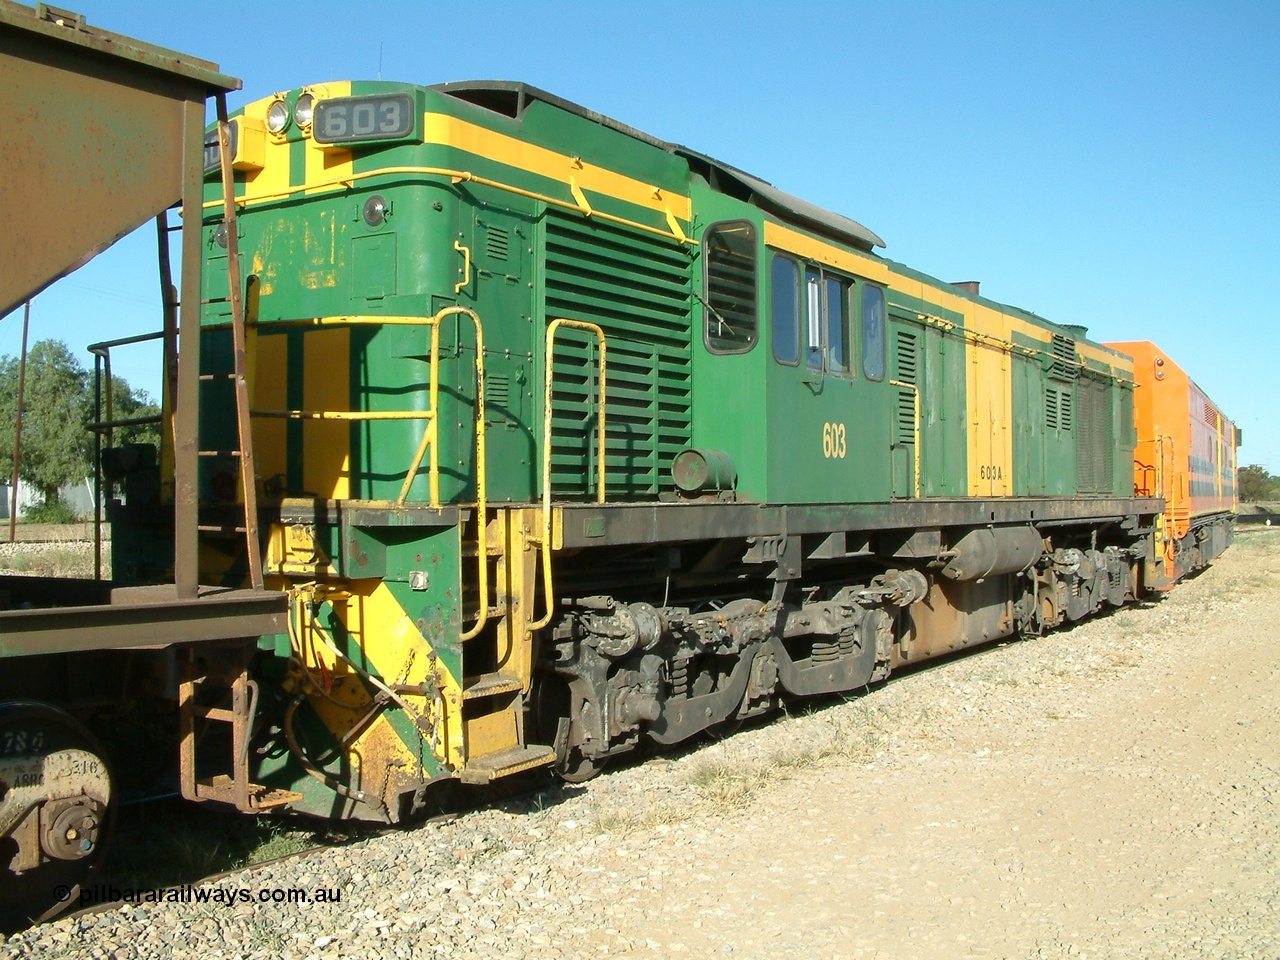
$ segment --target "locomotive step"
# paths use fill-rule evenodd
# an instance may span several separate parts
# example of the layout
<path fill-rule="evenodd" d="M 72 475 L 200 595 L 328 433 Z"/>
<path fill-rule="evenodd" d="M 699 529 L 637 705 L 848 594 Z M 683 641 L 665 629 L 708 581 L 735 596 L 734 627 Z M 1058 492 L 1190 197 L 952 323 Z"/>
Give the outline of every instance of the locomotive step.
<path fill-rule="evenodd" d="M 505 693 L 518 692 L 522 690 L 523 684 L 520 678 L 508 676 L 500 673 L 491 673 L 464 680 L 463 696 L 464 700 L 468 700 Z"/>
<path fill-rule="evenodd" d="M 523 747 L 516 747 L 470 759 L 460 774 L 460 778 L 465 784 L 485 784 L 495 779 L 553 763 L 556 757 L 555 751 L 552 747 L 540 745 L 530 745 Z"/>
<path fill-rule="evenodd" d="M 250 810 L 263 810 L 286 805 L 303 798 L 301 793 L 273 788 L 251 783 L 248 788 Z M 211 800 L 236 805 L 236 787 L 234 779 L 226 775 L 220 775 L 212 778 L 196 780 L 196 798 L 203 800 Z"/>

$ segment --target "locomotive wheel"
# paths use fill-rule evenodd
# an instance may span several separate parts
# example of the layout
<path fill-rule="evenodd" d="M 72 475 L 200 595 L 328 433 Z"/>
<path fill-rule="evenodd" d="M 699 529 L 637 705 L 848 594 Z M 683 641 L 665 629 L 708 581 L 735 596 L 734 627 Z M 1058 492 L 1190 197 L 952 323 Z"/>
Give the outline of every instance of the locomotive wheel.
<path fill-rule="evenodd" d="M 542 674 L 535 677 L 533 696 L 533 728 L 540 742 L 553 744 L 558 756 L 552 769 L 558 778 L 570 783 L 586 782 L 599 774 L 605 766 L 605 759 L 594 760 L 584 756 L 578 746 L 570 744 L 570 731 L 572 727 L 570 716 L 571 697 L 568 684 L 561 678 Z"/>
<path fill-rule="evenodd" d="M 603 771 L 605 764 L 604 760 L 593 760 L 585 757 L 574 747 L 564 759 L 558 758 L 554 768 L 556 775 L 561 779 L 569 783 L 582 783 L 592 779 Z"/>
<path fill-rule="evenodd" d="M 76 720 L 56 707 L 31 702 L 0 703 L 0 931 L 13 931 L 54 916 L 68 908 L 79 905 L 79 893 L 90 871 L 101 863 L 114 821 L 116 804 L 111 776 L 98 741 Z"/>

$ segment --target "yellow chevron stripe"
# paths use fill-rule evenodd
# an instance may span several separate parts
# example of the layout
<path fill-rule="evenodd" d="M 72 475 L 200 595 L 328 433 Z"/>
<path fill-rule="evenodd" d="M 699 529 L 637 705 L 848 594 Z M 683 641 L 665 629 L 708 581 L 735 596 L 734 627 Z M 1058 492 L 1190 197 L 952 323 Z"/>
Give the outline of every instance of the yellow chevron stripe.
<path fill-rule="evenodd" d="M 424 129 L 427 142 L 447 145 L 480 156 L 492 159 L 509 166 L 563 183 L 569 188 L 574 182 L 581 192 L 599 194 L 628 202 L 664 214 L 668 212 L 687 222 L 693 217 L 690 197 L 663 191 L 652 185 L 564 154 L 511 137 L 445 114 L 427 112 L 424 116 Z"/>

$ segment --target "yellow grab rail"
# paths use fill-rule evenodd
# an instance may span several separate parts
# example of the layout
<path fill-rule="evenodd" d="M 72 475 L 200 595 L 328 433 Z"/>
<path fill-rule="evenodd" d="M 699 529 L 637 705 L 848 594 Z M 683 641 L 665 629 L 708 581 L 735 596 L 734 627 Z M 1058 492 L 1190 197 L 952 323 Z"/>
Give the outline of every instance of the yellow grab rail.
<path fill-rule="evenodd" d="M 438 451 L 439 330 L 442 320 L 453 315 L 464 315 L 473 322 L 476 341 L 475 373 L 476 377 L 476 502 L 479 574 L 479 614 L 471 629 L 459 635 L 461 640 L 473 639 L 484 628 L 489 612 L 487 525 L 487 465 L 484 411 L 484 346 L 482 322 L 474 310 L 460 306 L 449 306 L 429 317 L 383 316 L 326 317 L 292 321 L 274 321 L 260 326 L 303 326 L 402 325 L 430 327 L 429 409 L 423 411 L 250 410 L 251 416 L 257 417 L 308 420 L 337 420 L 360 421 L 420 419 L 428 422 L 395 504 L 402 507 L 430 447 L 429 476 L 430 506 L 440 507 Z"/>
<path fill-rule="evenodd" d="M 476 378 L 475 421 L 476 451 L 475 465 L 476 475 L 476 506 L 478 581 L 478 616 L 471 629 L 460 634 L 459 640 L 466 641 L 476 637 L 486 625 L 489 614 L 487 521 L 487 462 L 485 433 L 484 360 L 484 343 L 482 321 L 472 309 L 450 305 L 434 315 L 437 321 L 451 315 L 465 315 L 473 322 L 476 346 L 475 374 Z M 428 440 L 425 434 L 416 454 L 397 503 L 402 505 L 423 458 Z M 433 419 L 432 432 L 432 488 L 438 492 L 438 473 Z M 432 368 L 432 409 L 435 409 L 436 360 L 433 355 Z M 468 251 L 467 264 L 469 281 L 470 259 Z"/>
<path fill-rule="evenodd" d="M 471 257 L 471 252 L 469 247 L 462 245 L 459 241 L 455 240 L 453 246 L 454 250 L 463 254 L 464 258 L 464 272 L 463 279 L 454 285 L 455 291 L 455 295 L 470 284 L 472 272 Z"/>
<path fill-rule="evenodd" d="M 528 625 L 529 632 L 548 626 L 553 615 L 554 601 L 551 554 L 552 544 L 551 467 L 552 406 L 555 334 L 562 327 L 580 329 L 594 334 L 599 344 L 598 368 L 599 372 L 597 438 L 598 451 L 597 460 L 597 502 L 604 503 L 606 498 L 606 389 L 607 349 L 605 333 L 601 327 L 593 323 L 565 318 L 551 320 L 546 332 L 544 362 L 544 400 L 542 446 L 542 529 L 540 549 L 542 559 L 545 612 L 541 619 Z"/>
<path fill-rule="evenodd" d="M 373 170 L 348 174 L 263 192 L 251 197 L 235 197 L 236 206 L 243 207 L 288 198 L 300 193 L 315 193 L 323 190 L 350 191 L 356 182 L 371 178 L 385 176 L 448 176 L 453 184 L 472 183 L 497 189 L 548 204 L 557 208 L 581 213 L 582 209 L 576 200 L 569 201 L 517 187 L 508 183 L 483 177 L 466 170 L 426 166 L 391 166 Z M 674 239 L 683 244 L 697 246 L 699 242 L 685 234 L 670 211 L 666 211 L 666 219 L 671 228 L 669 232 L 637 221 L 592 209 L 591 216 L 595 219 L 619 224 L 667 239 Z M 218 199 L 202 203 L 202 209 L 221 207 L 225 201 Z"/>
<path fill-rule="evenodd" d="M 428 446 L 432 454 L 429 472 L 430 502 L 431 507 L 440 507 L 437 444 L 437 412 L 439 345 L 439 323 L 450 310 L 457 311 L 465 308 L 447 308 L 430 317 L 386 316 L 338 316 L 253 324 L 262 327 L 304 326 L 311 327 L 373 325 L 404 325 L 430 327 L 429 405 L 427 410 L 371 411 L 337 410 L 267 410 L 251 409 L 250 417 L 307 420 L 365 421 L 414 419 L 427 421 L 426 429 L 397 501 L 397 506 L 402 506 Z"/>
<path fill-rule="evenodd" d="M 914 479 L 913 486 L 915 498 L 919 499 L 921 495 L 921 419 L 920 396 L 918 387 L 914 384 L 904 381 L 894 379 L 890 381 L 890 385 L 902 389 L 910 390 L 913 395 L 913 465 Z"/>

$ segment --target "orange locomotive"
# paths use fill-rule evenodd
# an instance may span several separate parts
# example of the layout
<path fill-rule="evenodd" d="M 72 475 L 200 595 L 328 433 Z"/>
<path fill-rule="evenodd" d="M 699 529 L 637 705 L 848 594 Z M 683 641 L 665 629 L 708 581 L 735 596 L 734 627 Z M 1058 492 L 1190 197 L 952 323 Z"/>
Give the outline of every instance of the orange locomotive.
<path fill-rule="evenodd" d="M 1155 555 L 1146 572 L 1145 583 L 1151 589 L 1168 589 L 1180 577 L 1205 565 L 1231 543 L 1237 497 L 1237 451 L 1242 436 L 1239 430 L 1189 377 L 1187 373 L 1152 342 L 1142 341 L 1106 344 L 1134 358 L 1136 443 L 1135 452 L 1135 494 L 1164 498 L 1166 511 L 1156 520 Z"/>

